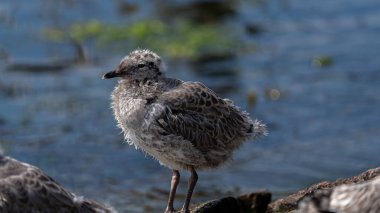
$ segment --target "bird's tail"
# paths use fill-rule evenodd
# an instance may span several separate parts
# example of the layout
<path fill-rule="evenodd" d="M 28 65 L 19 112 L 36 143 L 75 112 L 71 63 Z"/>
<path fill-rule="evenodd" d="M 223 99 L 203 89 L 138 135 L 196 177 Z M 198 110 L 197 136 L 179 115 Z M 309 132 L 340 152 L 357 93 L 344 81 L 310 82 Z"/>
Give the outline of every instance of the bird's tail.
<path fill-rule="evenodd" d="M 254 120 L 256 121 L 251 122 L 250 127 L 247 133 L 249 133 L 251 137 L 256 138 L 266 136 L 268 135 L 268 132 L 265 124 L 258 120 Z"/>

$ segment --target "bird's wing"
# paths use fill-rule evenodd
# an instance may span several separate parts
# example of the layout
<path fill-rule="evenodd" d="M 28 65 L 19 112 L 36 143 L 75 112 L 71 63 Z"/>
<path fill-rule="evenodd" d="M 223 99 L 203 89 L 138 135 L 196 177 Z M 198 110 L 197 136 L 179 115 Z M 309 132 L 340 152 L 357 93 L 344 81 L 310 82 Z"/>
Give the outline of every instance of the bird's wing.
<path fill-rule="evenodd" d="M 180 85 L 166 92 L 162 93 L 148 111 L 146 118 L 146 123 L 154 123 L 160 127 L 160 134 L 165 135 L 173 135 L 180 136 L 189 141 L 200 151 L 206 151 L 210 147 L 215 145 L 216 140 L 223 141 L 226 145 L 231 141 L 239 137 L 248 137 L 252 131 L 253 123 L 245 112 L 240 112 L 232 103 L 232 101 L 218 97 L 213 91 L 202 84 L 197 82 L 185 82 Z"/>
<path fill-rule="evenodd" d="M 380 206 L 379 202 L 380 196 L 380 176 L 370 181 L 358 184 L 348 185 L 342 185 L 335 188 L 332 193 L 330 203 L 330 211 L 343 212 L 380 212 Z"/>
<path fill-rule="evenodd" d="M 13 159 L 4 157 L 3 160 L 4 164 L 2 165 L 1 170 L 4 175 L 0 181 L 0 186 L 4 191 L 2 196 L 6 196 L 8 201 L 16 208 L 31 206 L 37 206 L 45 208 L 56 206 L 70 206 L 73 202 L 73 194 L 69 193 L 56 183 L 53 179 L 46 175 L 39 169 L 31 165 L 19 162 Z"/>
<path fill-rule="evenodd" d="M 6 212 L 13 211 L 17 211 L 17 209 L 27 209 L 32 210 L 41 209 L 44 213 L 45 211 L 59 212 L 65 210 L 75 211 L 79 209 L 83 212 L 97 212 L 98 206 L 89 206 L 89 202 L 93 202 L 91 201 L 85 200 L 66 190 L 50 177 L 42 172 L 40 169 L 29 164 L 23 163 L 11 158 L 1 156 L 0 163 L 0 202 L 3 198 L 4 203 L 0 205 L 0 211 L 5 210 Z M 106 213 L 110 211 L 102 211 Z"/>

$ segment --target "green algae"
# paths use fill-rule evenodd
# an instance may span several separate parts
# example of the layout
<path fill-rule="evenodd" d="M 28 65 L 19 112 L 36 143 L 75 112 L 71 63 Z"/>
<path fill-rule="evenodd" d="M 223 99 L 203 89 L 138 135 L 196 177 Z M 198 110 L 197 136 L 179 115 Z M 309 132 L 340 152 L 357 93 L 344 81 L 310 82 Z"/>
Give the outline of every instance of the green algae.
<path fill-rule="evenodd" d="M 180 58 L 193 59 L 205 54 L 230 52 L 240 46 L 240 41 L 231 29 L 227 29 L 227 27 L 216 24 L 196 24 L 188 22 L 181 22 L 174 24 L 170 24 L 157 20 L 145 20 L 132 23 L 117 25 L 112 25 L 96 20 L 91 20 L 83 23 L 75 23 L 68 27 L 68 29 L 48 28 L 44 30 L 43 35 L 47 40 L 55 42 L 66 42 L 78 45 L 83 46 L 90 41 L 95 41 L 96 47 L 101 49 L 114 48 L 133 49 L 138 47 L 154 49 L 164 55 L 174 58 Z"/>

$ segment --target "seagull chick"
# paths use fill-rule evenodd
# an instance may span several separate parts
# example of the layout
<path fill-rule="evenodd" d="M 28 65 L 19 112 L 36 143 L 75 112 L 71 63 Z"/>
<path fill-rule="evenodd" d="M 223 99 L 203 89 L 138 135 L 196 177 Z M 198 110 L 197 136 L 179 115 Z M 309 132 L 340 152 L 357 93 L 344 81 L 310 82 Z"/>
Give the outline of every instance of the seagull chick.
<path fill-rule="evenodd" d="M 380 213 L 380 176 L 368 181 L 358 184 L 347 184 L 341 185 L 331 189 L 326 189 L 315 191 L 311 196 L 307 197 L 300 202 L 298 213 Z"/>
<path fill-rule="evenodd" d="M 81 213 L 117 213 L 111 207 L 107 207 L 95 201 L 85 199 L 65 189 L 50 177 L 34 166 L 21 162 L 9 157 L 0 154 L 0 212 L 25 213 L 48 213 L 52 212 L 59 213 L 66 213 L 70 212 Z"/>
<path fill-rule="evenodd" d="M 132 52 L 124 58 L 116 69 L 103 75 L 103 79 L 119 77 L 119 81 L 111 96 L 113 111 L 119 126 L 123 131 L 128 142 L 152 156 L 165 166 L 173 169 L 170 194 L 165 213 L 171 213 L 175 211 L 173 207 L 174 198 L 180 178 L 179 170 L 187 170 L 191 172 L 185 202 L 182 208 L 182 213 L 188 213 L 190 200 L 198 178 L 196 170 L 214 168 L 219 166 L 231 158 L 233 151 L 240 147 L 243 142 L 250 138 L 255 138 L 267 134 L 265 125 L 257 121 L 252 121 L 247 113 L 241 110 L 230 100 L 220 98 L 210 89 L 198 82 L 186 82 L 176 79 L 165 77 L 165 65 L 157 54 L 149 50 L 138 49 Z"/>

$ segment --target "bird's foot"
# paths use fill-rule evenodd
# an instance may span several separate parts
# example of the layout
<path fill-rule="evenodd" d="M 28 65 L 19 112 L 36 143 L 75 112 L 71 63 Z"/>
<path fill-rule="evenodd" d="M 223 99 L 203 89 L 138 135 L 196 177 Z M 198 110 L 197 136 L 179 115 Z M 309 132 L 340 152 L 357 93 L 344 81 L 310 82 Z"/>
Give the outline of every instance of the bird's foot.
<path fill-rule="evenodd" d="M 172 208 L 167 208 L 164 213 L 176 213 L 176 210 Z"/>
<path fill-rule="evenodd" d="M 182 208 L 181 213 L 190 213 L 190 210 L 188 209 L 183 209 Z"/>

